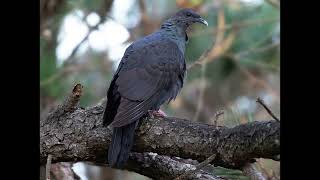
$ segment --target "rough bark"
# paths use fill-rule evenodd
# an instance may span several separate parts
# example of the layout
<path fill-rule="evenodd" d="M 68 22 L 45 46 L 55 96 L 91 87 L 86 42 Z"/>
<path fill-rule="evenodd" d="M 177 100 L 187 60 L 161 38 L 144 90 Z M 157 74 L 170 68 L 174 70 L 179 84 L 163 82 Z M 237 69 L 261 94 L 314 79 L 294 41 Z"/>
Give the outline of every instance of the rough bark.
<path fill-rule="evenodd" d="M 173 179 L 188 171 L 194 170 L 200 164 L 196 160 L 188 159 L 184 159 L 177 157 L 172 157 L 161 155 L 155 153 L 147 152 L 141 153 L 131 152 L 129 160 L 127 164 L 124 169 L 138 173 L 149 177 L 149 178 L 162 180 Z M 183 179 L 188 180 L 194 180 L 198 179 L 207 180 L 221 180 L 225 178 L 218 176 L 214 175 L 214 166 L 209 164 L 195 172 L 187 177 Z M 105 164 L 87 162 L 90 164 L 109 167 Z"/>
<path fill-rule="evenodd" d="M 242 166 L 254 158 L 268 158 L 276 160 L 280 152 L 280 123 L 275 121 L 254 122 L 237 126 L 233 128 L 219 127 L 192 122 L 177 118 L 151 119 L 145 118 L 136 131 L 135 144 L 133 148 L 133 152 L 154 152 L 162 155 L 175 156 L 183 158 L 189 158 L 200 161 L 204 160 L 213 154 L 216 154 L 213 164 L 229 168 L 241 169 Z M 59 116 L 55 116 L 54 111 L 47 116 L 49 117 L 40 121 L 40 160 L 41 164 L 45 164 L 48 153 L 53 155 L 52 162 L 87 161 L 102 163 L 106 163 L 107 149 L 111 139 L 111 129 L 102 126 L 102 120 L 103 106 L 96 106 L 86 109 L 77 108 L 74 112 L 67 112 Z"/>
<path fill-rule="evenodd" d="M 141 121 L 135 135 L 135 143 L 128 164 L 125 168 L 155 179 L 170 179 L 178 177 L 183 174 L 189 179 L 222 179 L 213 174 L 212 167 L 209 163 L 229 168 L 235 168 L 239 169 L 244 168 L 255 158 L 270 158 L 276 160 L 280 160 L 280 123 L 276 121 L 256 122 L 240 125 L 233 128 L 220 127 L 198 123 L 176 118 L 168 118 L 160 119 L 146 118 Z M 111 140 L 112 130 L 102 126 L 102 116 L 104 107 L 99 105 L 85 109 L 77 107 L 82 93 L 82 88 L 81 84 L 77 84 L 73 89 L 64 102 L 49 113 L 47 117 L 40 120 L 40 163 L 43 165 L 46 161 L 48 154 L 52 155 L 52 162 L 66 162 L 87 161 L 98 164 L 106 165 L 107 149 Z M 194 160 L 201 161 L 207 159 L 207 163 L 194 163 Z M 187 176 L 185 172 L 194 170 L 199 169 Z"/>
<path fill-rule="evenodd" d="M 130 159 L 126 168 L 127 169 L 149 177 L 155 179 L 165 180 L 168 179 L 173 179 L 188 171 L 196 169 L 198 162 L 188 159 L 188 160 L 172 157 L 167 156 L 159 155 L 155 153 L 141 153 L 131 152 Z M 197 171 L 191 175 L 186 177 L 185 180 L 194 180 L 198 179 L 207 180 L 220 180 L 224 178 L 217 176 L 213 174 L 214 167 L 211 165 L 207 165 L 206 167 L 201 169 Z"/>

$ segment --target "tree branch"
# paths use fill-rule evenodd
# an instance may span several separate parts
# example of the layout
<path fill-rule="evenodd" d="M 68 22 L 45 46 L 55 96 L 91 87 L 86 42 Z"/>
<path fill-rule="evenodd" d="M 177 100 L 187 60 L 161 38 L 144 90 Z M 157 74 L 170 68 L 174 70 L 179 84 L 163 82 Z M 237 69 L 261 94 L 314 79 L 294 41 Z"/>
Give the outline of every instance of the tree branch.
<path fill-rule="evenodd" d="M 206 166 L 210 164 L 212 160 L 214 160 L 216 156 L 216 154 L 212 155 L 204 161 L 200 163 L 193 169 L 189 171 L 188 171 L 176 178 L 173 180 L 181 180 L 185 179 L 190 176 L 196 173 L 201 169 Z"/>
<path fill-rule="evenodd" d="M 262 105 L 271 117 L 275 120 L 279 122 L 280 122 L 280 119 L 274 115 L 274 114 L 270 109 L 259 96 L 257 99 L 257 102 Z"/>
<path fill-rule="evenodd" d="M 181 175 L 188 171 L 192 170 L 199 169 L 186 178 L 191 179 L 195 179 L 199 177 L 204 177 L 208 179 L 220 179 L 209 171 L 202 170 L 204 166 L 211 166 L 207 164 L 203 163 L 192 165 L 184 160 L 173 159 L 172 157 L 179 157 L 187 159 L 193 159 L 199 162 L 208 158 L 214 165 L 228 168 L 241 169 L 255 158 L 267 158 L 279 160 L 280 148 L 280 123 L 276 121 L 272 121 L 256 122 L 240 125 L 233 128 L 221 127 L 193 122 L 182 119 L 165 117 L 161 119 L 146 118 L 141 121 L 135 133 L 135 143 L 126 169 L 157 179 L 172 179 Z M 47 117 L 40 120 L 40 163 L 45 165 L 48 154 L 52 155 L 52 162 L 65 162 L 88 161 L 94 163 L 106 164 L 107 149 L 111 140 L 112 133 L 111 129 L 102 126 L 102 118 L 104 107 L 100 105 L 84 109 L 77 106 L 82 92 L 82 86 L 78 83 L 64 102 L 51 112 L 49 113 Z"/>
<path fill-rule="evenodd" d="M 166 118 L 164 119 L 145 119 L 140 125 L 136 132 L 135 143 L 132 151 L 139 152 L 153 152 L 164 155 L 175 156 L 194 159 L 200 161 L 204 160 L 213 154 L 216 154 L 216 158 L 212 161 L 216 165 L 231 168 L 240 169 L 245 163 L 254 158 L 269 158 L 277 160 L 277 156 L 280 152 L 280 123 L 276 121 L 255 122 L 241 125 L 231 128 L 222 127 L 218 128 L 214 126 L 192 122 L 186 120 L 175 118 Z M 107 149 L 111 140 L 111 129 L 102 126 L 102 114 L 104 109 L 101 105 L 85 109 L 77 109 L 73 112 L 66 112 L 60 116 L 56 116 L 50 113 L 47 119 L 40 120 L 40 150 L 41 154 L 40 159 L 41 164 L 45 163 L 49 153 L 53 156 L 52 162 L 81 161 L 88 161 L 105 163 Z"/>
<path fill-rule="evenodd" d="M 187 160 L 178 158 L 172 158 L 168 156 L 159 155 L 155 153 L 139 153 L 131 152 L 130 159 L 128 165 L 126 168 L 154 179 L 173 179 L 178 176 L 179 176 L 187 171 L 196 169 L 199 164 L 191 160 Z M 188 177 L 185 178 L 185 180 L 201 179 L 212 180 L 219 180 L 223 178 L 217 176 L 213 174 L 213 166 L 208 164 L 205 168 L 203 167 Z"/>
<path fill-rule="evenodd" d="M 196 166 L 201 165 L 197 161 L 189 159 L 182 159 L 178 157 L 172 157 L 160 155 L 156 153 L 149 152 L 139 153 L 135 152 L 131 152 L 129 160 L 127 164 L 124 168 L 127 170 L 133 171 L 140 174 L 147 176 L 154 179 L 172 179 L 186 172 L 187 171 L 196 169 Z M 220 180 L 224 179 L 213 174 L 215 168 L 211 165 L 207 165 L 198 171 L 193 175 L 186 179 L 192 180 L 196 179 L 215 180 Z M 87 162 L 87 164 L 97 165 L 106 167 L 110 167 L 107 164 Z"/>

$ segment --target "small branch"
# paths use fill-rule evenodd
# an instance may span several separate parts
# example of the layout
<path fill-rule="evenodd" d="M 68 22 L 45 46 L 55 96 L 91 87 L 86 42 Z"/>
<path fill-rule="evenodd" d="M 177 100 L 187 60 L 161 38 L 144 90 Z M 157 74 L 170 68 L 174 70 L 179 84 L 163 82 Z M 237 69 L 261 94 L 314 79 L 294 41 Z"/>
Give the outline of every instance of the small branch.
<path fill-rule="evenodd" d="M 73 89 L 72 91 L 60 106 L 59 104 L 53 111 L 49 113 L 47 119 L 54 119 L 57 117 L 59 117 L 68 112 L 71 113 L 76 109 L 77 109 L 78 103 L 79 105 L 80 98 L 82 94 L 82 90 L 83 86 L 80 84 L 76 84 Z"/>
<path fill-rule="evenodd" d="M 206 49 L 208 50 L 204 51 L 202 55 L 195 61 L 187 66 L 187 70 L 191 69 L 192 68 L 197 65 L 201 65 L 201 62 L 205 60 L 208 56 L 209 52 L 210 54 L 211 49 Z"/>
<path fill-rule="evenodd" d="M 93 31 L 98 29 L 100 25 L 104 23 L 106 21 L 107 17 L 110 18 L 110 17 L 105 15 L 106 12 L 108 12 L 111 6 L 113 1 L 107 0 L 103 0 L 99 10 L 96 12 L 98 13 L 100 17 L 100 21 L 95 25 L 93 26 L 89 26 L 89 30 L 87 34 L 83 38 L 77 45 L 73 50 L 71 54 L 65 62 L 65 64 L 69 64 L 72 63 L 74 57 L 76 53 L 83 43 L 87 41 L 90 35 Z"/>
<path fill-rule="evenodd" d="M 213 124 L 215 126 L 217 126 L 217 122 L 218 122 L 220 116 L 224 114 L 224 112 L 222 109 L 221 111 L 217 111 L 214 115 Z"/>
<path fill-rule="evenodd" d="M 280 119 L 274 115 L 274 114 L 264 102 L 260 97 L 258 97 L 256 102 L 257 102 L 262 105 L 272 118 L 277 121 L 280 122 Z"/>
<path fill-rule="evenodd" d="M 51 164 L 52 156 L 50 153 L 47 158 L 46 171 L 46 180 L 51 180 L 50 176 Z"/>
<path fill-rule="evenodd" d="M 65 102 L 64 105 L 66 111 L 69 112 L 73 111 L 78 104 L 78 103 L 80 100 L 80 98 L 82 94 L 82 90 L 83 86 L 81 84 L 77 84 L 73 89 L 72 92 Z"/>
<path fill-rule="evenodd" d="M 224 12 L 222 8 L 220 8 L 218 13 L 218 17 L 217 21 L 218 21 L 216 36 L 216 41 L 210 50 L 205 51 L 200 57 L 200 58 L 195 61 L 187 66 L 188 71 L 197 65 L 203 65 L 213 61 L 225 53 L 231 46 L 235 38 L 236 31 L 235 27 L 233 32 L 232 30 L 228 36 L 224 38 L 226 28 L 225 27 L 225 17 Z"/>
<path fill-rule="evenodd" d="M 212 155 L 204 161 L 198 164 L 194 170 L 192 170 L 188 171 L 176 178 L 173 180 L 182 180 L 195 173 L 199 170 L 211 163 L 215 158 L 216 156 L 216 154 L 214 154 Z"/>
<path fill-rule="evenodd" d="M 266 179 L 262 174 L 262 173 L 258 171 L 255 167 L 253 163 L 247 163 L 243 168 L 243 174 L 246 176 L 250 177 L 251 180 L 266 180 Z"/>
<path fill-rule="evenodd" d="M 83 43 L 87 41 L 90 35 L 94 30 L 98 29 L 99 26 L 104 23 L 104 20 L 101 20 L 106 18 L 101 18 L 100 20 L 95 26 L 89 27 L 89 31 L 88 32 L 83 38 L 75 47 L 72 51 L 71 55 L 67 58 L 69 59 L 65 61 L 65 64 L 69 63 L 70 64 L 76 53 Z"/>

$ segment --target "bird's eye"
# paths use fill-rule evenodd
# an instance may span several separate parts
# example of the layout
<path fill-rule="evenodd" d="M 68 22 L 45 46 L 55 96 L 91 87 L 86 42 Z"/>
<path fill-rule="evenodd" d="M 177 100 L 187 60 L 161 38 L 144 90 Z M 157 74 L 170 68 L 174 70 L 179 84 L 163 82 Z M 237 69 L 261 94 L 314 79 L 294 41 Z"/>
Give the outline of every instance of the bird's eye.
<path fill-rule="evenodd" d="M 191 16 L 191 13 L 189 12 L 188 11 L 186 15 L 188 16 Z"/>

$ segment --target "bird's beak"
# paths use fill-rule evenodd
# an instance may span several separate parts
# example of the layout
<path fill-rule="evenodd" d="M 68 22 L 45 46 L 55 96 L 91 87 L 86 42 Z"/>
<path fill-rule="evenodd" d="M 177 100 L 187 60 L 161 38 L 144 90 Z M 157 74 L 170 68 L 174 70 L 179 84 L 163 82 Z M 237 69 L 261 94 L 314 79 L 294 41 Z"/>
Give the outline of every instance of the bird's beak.
<path fill-rule="evenodd" d="M 197 19 L 197 23 L 198 22 L 207 26 L 208 26 L 208 22 L 202 18 L 201 17 Z"/>

